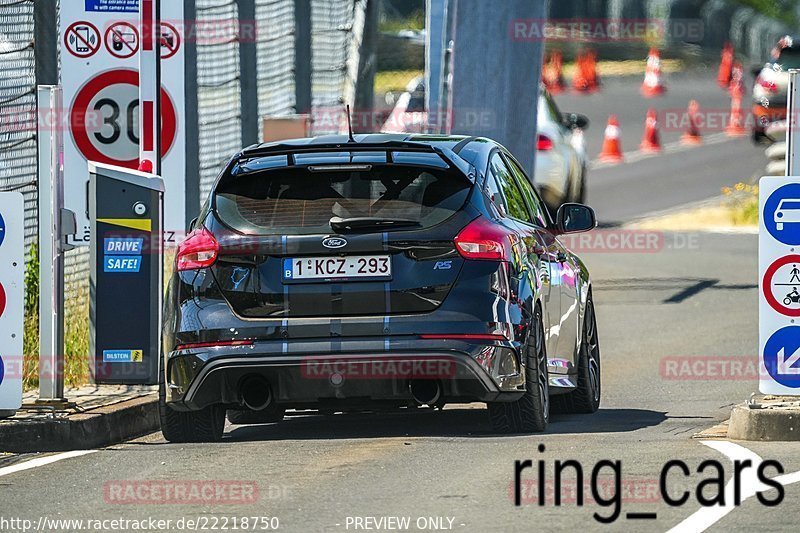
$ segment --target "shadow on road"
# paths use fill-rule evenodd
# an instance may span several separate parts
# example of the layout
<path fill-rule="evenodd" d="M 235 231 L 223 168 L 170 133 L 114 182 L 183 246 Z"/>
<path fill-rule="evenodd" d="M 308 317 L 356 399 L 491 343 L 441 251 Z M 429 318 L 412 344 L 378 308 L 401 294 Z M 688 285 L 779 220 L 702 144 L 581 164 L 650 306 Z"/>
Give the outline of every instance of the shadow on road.
<path fill-rule="evenodd" d="M 316 440 L 339 439 L 402 437 L 457 437 L 480 438 L 505 436 L 491 431 L 487 410 L 478 408 L 453 408 L 442 411 L 419 411 L 409 412 L 341 414 L 331 416 L 311 415 L 290 415 L 280 424 L 233 426 L 226 435 L 225 440 L 232 441 Z M 639 409 L 602 409 L 593 415 L 569 415 L 553 414 L 547 434 L 579 434 L 627 432 L 657 425 L 667 419 L 665 413 Z"/>

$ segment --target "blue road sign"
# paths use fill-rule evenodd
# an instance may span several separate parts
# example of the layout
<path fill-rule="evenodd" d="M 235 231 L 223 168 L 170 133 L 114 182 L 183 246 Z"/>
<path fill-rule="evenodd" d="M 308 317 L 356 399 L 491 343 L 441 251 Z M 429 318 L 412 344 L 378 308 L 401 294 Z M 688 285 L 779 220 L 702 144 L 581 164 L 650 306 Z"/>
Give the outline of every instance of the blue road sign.
<path fill-rule="evenodd" d="M 0 384 L 1 386 L 3 381 L 4 375 L 4 365 L 3 360 L 1 355 L 0 357 Z"/>
<path fill-rule="evenodd" d="M 4 240 L 6 231 L 6 229 L 5 222 L 2 216 L 2 213 L 0 213 L 0 245 L 1 247 Z"/>
<path fill-rule="evenodd" d="M 776 331 L 766 342 L 763 355 L 764 364 L 769 375 L 777 382 L 787 387 L 800 388 L 800 326 L 787 326 Z"/>
<path fill-rule="evenodd" d="M 800 245 L 800 184 L 788 184 L 777 189 L 770 195 L 764 205 L 763 220 L 765 227 L 773 238 L 787 245 Z"/>

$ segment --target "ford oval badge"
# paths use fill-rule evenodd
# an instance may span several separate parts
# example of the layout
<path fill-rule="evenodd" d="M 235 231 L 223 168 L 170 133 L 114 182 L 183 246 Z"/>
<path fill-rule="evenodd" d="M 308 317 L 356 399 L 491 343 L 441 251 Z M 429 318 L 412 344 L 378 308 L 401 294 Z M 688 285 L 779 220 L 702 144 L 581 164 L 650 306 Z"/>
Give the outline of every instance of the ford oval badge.
<path fill-rule="evenodd" d="M 327 237 L 323 239 L 322 244 L 325 247 L 331 249 L 337 249 L 342 248 L 347 245 L 347 241 L 343 238 L 339 237 Z"/>

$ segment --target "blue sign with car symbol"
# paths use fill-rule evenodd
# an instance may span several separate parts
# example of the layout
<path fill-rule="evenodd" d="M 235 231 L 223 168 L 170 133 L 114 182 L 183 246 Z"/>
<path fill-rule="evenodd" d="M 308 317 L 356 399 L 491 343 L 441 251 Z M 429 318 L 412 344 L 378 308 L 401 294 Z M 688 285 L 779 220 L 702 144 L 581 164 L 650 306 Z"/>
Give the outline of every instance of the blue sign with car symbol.
<path fill-rule="evenodd" d="M 768 198 L 764 206 L 763 219 L 765 227 L 773 238 L 787 245 L 800 245 L 800 184 L 788 184 L 777 189 Z"/>
<path fill-rule="evenodd" d="M 763 361 L 769 375 L 777 382 L 787 387 L 800 388 L 800 326 L 787 326 L 776 331 L 767 341 L 764 348 Z"/>

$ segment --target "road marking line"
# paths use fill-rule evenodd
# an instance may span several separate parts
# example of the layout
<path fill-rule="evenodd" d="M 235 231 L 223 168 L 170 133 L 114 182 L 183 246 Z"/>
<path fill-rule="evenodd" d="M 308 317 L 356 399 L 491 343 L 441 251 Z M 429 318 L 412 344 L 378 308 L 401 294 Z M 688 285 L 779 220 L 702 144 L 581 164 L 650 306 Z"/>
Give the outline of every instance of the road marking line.
<path fill-rule="evenodd" d="M 1 468 L 0 469 L 0 477 L 22 471 L 38 467 L 57 462 L 62 460 L 85 455 L 97 452 L 99 450 L 77 450 L 44 457 L 41 457 L 24 462 Z"/>
<path fill-rule="evenodd" d="M 703 444 L 723 454 L 733 462 L 749 460 L 752 462 L 752 468 L 747 468 L 741 472 L 741 503 L 761 491 L 775 490 L 759 481 L 756 472 L 763 459 L 752 451 L 731 441 L 699 441 Z M 703 532 L 720 520 L 736 508 L 734 504 L 734 478 L 725 485 L 725 498 L 726 504 L 722 506 L 702 507 L 673 528 L 667 533 Z M 773 479 L 785 486 L 793 483 L 800 482 L 800 471 L 789 474 L 778 476 Z"/>

